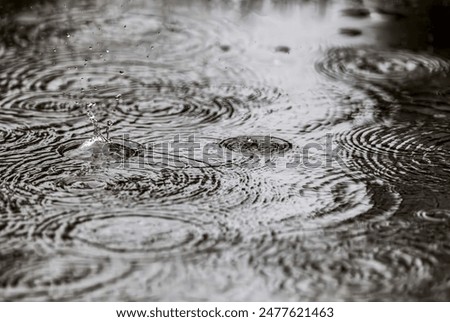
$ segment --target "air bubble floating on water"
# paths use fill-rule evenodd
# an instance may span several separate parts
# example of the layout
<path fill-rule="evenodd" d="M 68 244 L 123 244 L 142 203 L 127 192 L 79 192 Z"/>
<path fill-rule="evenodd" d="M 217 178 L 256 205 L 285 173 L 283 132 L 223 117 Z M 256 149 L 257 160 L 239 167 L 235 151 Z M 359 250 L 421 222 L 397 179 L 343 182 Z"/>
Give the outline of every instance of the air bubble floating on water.
<path fill-rule="evenodd" d="M 244 154 L 261 154 L 265 155 L 280 154 L 292 148 L 292 144 L 285 140 L 268 135 L 266 136 L 261 135 L 259 136 L 242 136 L 230 138 L 223 141 L 220 144 L 224 147 L 232 151 Z"/>

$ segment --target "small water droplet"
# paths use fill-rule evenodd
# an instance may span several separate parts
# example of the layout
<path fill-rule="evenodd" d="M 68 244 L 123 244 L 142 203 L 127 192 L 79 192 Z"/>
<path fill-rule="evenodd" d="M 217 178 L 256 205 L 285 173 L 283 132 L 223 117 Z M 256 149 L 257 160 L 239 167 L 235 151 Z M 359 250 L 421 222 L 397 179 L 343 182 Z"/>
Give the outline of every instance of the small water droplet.
<path fill-rule="evenodd" d="M 275 49 L 276 52 L 279 52 L 289 54 L 291 49 L 289 48 L 291 47 L 280 45 L 282 46 L 277 46 Z"/>
<path fill-rule="evenodd" d="M 222 51 L 227 52 L 229 51 L 231 47 L 228 45 L 221 45 L 219 46 Z"/>
<path fill-rule="evenodd" d="M 66 35 L 67 38 L 70 38 L 71 36 L 68 32 Z"/>
<path fill-rule="evenodd" d="M 109 141 L 110 134 L 110 130 L 112 126 L 112 121 L 110 120 L 107 121 L 106 135 L 106 139 Z"/>

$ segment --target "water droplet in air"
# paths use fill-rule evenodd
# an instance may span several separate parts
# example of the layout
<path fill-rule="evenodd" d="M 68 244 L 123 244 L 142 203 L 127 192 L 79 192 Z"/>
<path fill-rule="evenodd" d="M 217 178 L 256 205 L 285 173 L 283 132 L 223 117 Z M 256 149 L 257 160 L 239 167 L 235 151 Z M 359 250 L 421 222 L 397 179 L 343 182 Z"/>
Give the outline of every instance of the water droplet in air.
<path fill-rule="evenodd" d="M 110 129 L 112 126 L 112 121 L 110 120 L 107 121 L 106 134 L 106 138 L 109 142 L 110 138 Z"/>
<path fill-rule="evenodd" d="M 276 52 L 279 52 L 289 54 L 290 52 L 290 47 L 286 46 L 277 46 L 275 49 Z"/>

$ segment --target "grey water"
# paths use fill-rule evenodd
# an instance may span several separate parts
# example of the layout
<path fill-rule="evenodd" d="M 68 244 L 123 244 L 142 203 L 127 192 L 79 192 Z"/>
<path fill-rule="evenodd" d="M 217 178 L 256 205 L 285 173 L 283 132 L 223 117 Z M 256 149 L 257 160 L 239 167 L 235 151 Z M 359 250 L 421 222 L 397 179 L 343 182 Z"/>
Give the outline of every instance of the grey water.
<path fill-rule="evenodd" d="M 450 4 L 446 1 L 317 0 L 313 1 L 269 0 L 189 1 L 99 0 L 75 1 L 45 0 L 1 1 L 0 6 L 0 300 L 7 301 L 450 301 L 450 44 L 447 33 L 450 26 Z"/>

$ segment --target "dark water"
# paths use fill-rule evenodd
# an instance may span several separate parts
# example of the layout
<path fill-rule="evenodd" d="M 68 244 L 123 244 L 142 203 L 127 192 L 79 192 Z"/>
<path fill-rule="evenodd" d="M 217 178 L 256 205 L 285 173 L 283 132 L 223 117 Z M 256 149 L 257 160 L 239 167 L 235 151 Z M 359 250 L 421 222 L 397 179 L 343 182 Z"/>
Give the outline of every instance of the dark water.
<path fill-rule="evenodd" d="M 5 300 L 279 300 L 450 300 L 450 76 L 449 6 L 443 1 L 98 1 L 3 1 L 0 10 L 0 299 Z"/>

